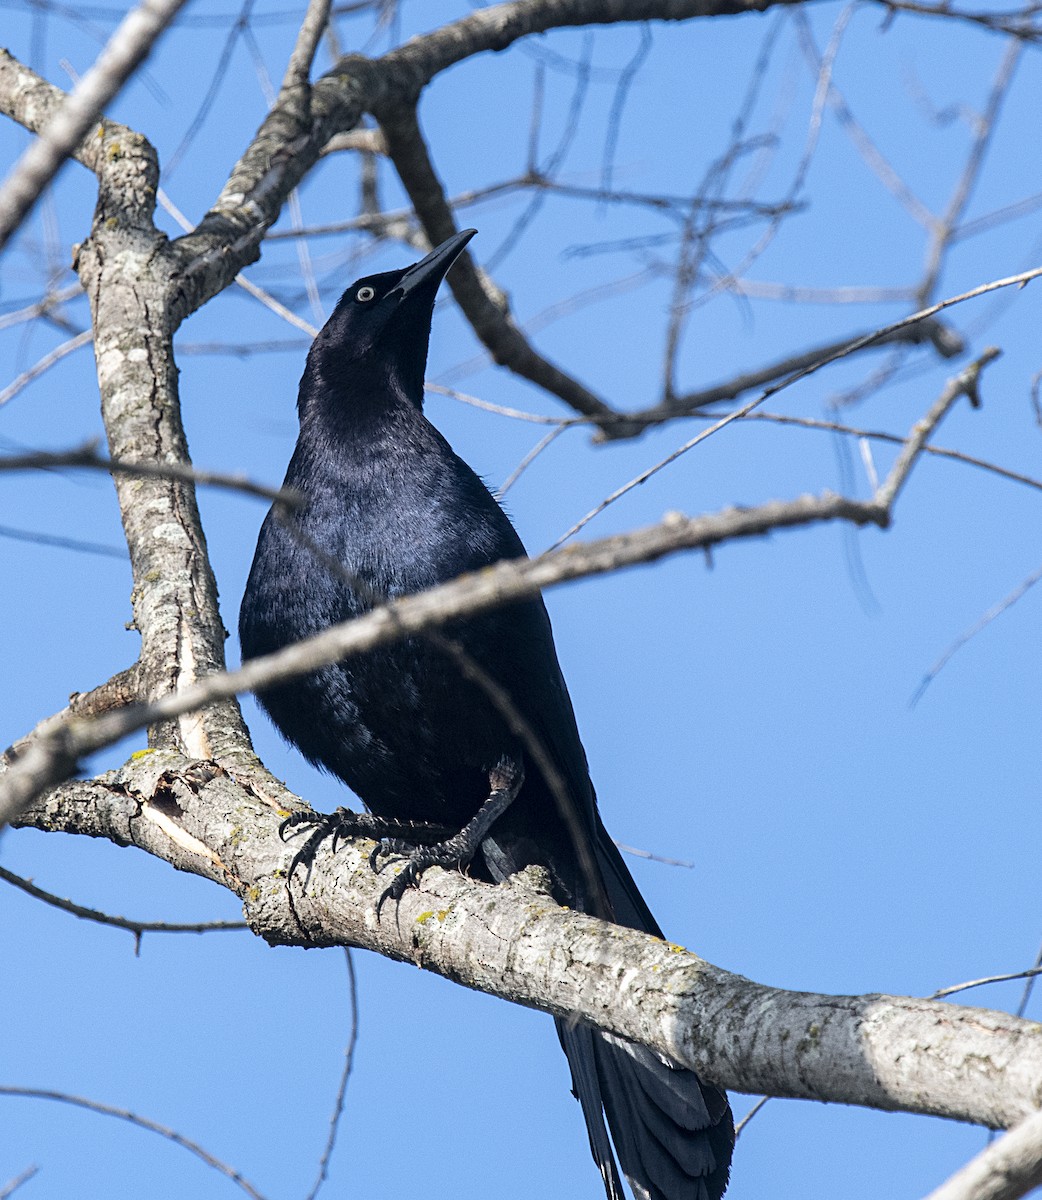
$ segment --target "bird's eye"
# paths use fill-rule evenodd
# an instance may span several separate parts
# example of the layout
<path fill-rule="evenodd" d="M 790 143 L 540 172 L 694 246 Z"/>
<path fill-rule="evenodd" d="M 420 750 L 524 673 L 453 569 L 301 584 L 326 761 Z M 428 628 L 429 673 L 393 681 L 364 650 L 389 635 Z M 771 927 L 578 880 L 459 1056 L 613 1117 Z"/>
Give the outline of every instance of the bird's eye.
<path fill-rule="evenodd" d="M 363 286 L 356 292 L 356 299 L 361 302 L 367 302 L 372 300 L 376 294 L 374 289 L 370 286 Z"/>

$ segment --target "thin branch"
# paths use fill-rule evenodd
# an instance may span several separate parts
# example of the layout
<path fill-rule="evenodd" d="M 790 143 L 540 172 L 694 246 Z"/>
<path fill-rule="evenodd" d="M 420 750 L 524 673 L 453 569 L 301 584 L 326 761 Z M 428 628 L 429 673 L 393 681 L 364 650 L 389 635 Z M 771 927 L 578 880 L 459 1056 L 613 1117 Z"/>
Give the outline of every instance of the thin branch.
<path fill-rule="evenodd" d="M 562 422 L 545 434 L 522 458 L 518 464 L 496 491 L 500 498 L 504 497 L 530 465 L 563 433 L 572 425 L 568 422 Z"/>
<path fill-rule="evenodd" d="M 1021 979 L 1033 979 L 1042 973 L 1042 966 L 1035 967 L 1016 972 L 989 976 L 939 989 L 930 995 L 929 999 L 940 999 L 981 986 Z"/>
<path fill-rule="evenodd" d="M 928 1196 L 925 1200 L 1017 1200 L 1042 1183 L 1042 1111 L 1030 1116 L 994 1142 Z"/>
<path fill-rule="evenodd" d="M 348 977 L 349 1009 L 349 1034 L 344 1056 L 344 1063 L 330 1120 L 327 1140 L 319 1161 L 317 1177 L 305 1200 L 315 1200 L 323 1184 L 328 1177 L 328 1167 L 335 1145 L 344 1106 L 347 1086 L 353 1069 L 353 1060 L 359 1034 L 359 1013 L 356 977 L 351 950 L 345 946 L 344 952 Z"/>
<path fill-rule="evenodd" d="M 866 165 L 913 219 L 925 229 L 930 230 L 936 225 L 936 219 L 930 210 L 912 191 L 908 185 L 882 153 L 863 126 L 858 122 L 834 81 L 830 77 L 827 100 L 838 122 L 851 141 Z M 801 48 L 815 76 L 819 76 L 822 69 L 822 57 L 815 43 L 812 30 L 804 12 L 799 9 L 796 21 Z"/>
<path fill-rule="evenodd" d="M 31 367 L 21 374 L 0 392 L 0 406 L 5 404 L 17 395 L 32 382 L 65 357 L 93 341 L 93 332 L 88 328 L 64 342 L 46 354 Z"/>
<path fill-rule="evenodd" d="M 971 627 L 960 634 L 927 671 L 911 699 L 910 706 L 915 706 L 933 681 L 957 652 L 989 625 L 1015 604 L 1033 587 L 1042 579 L 1042 565 L 1025 579 L 1004 598 L 986 611 Z"/>
<path fill-rule="evenodd" d="M 18 528 L 6 525 L 0 525 L 0 537 L 32 544 L 90 554 L 97 556 L 118 559 L 124 562 L 128 561 L 128 553 L 125 546 L 119 546 Z"/>
<path fill-rule="evenodd" d="M 221 85 L 225 79 L 236 44 L 248 26 L 255 0 L 243 0 L 239 13 L 230 23 L 222 48 L 205 92 L 185 132 L 164 165 L 164 178 L 169 183 L 205 123 L 218 95 Z"/>
<path fill-rule="evenodd" d="M 37 1174 L 39 1170 L 38 1166 L 34 1165 L 30 1165 L 26 1169 L 6 1183 L 3 1187 L 0 1187 L 0 1200 L 8 1200 L 23 1184 L 27 1182 Z"/>
<path fill-rule="evenodd" d="M 71 716 L 87 718 L 116 710 L 137 702 L 142 698 L 140 664 L 135 664 L 117 673 L 102 684 L 86 692 L 75 692 L 71 694 L 68 706 L 60 712 L 40 723 L 24 737 L 17 741 L 0 755 L 0 766 L 12 762 L 50 722 L 63 720 Z"/>
<path fill-rule="evenodd" d="M 905 440 L 902 436 L 886 431 L 862 429 L 837 422 L 770 412 L 758 411 L 746 415 L 743 421 L 763 421 L 780 425 L 842 434 L 848 436 L 899 445 Z M 932 444 L 923 447 L 925 453 L 944 458 L 983 470 L 1038 491 L 1042 491 L 1042 480 L 1020 473 L 960 451 Z"/>
<path fill-rule="evenodd" d="M 640 39 L 637 49 L 619 74 L 608 119 L 601 168 L 601 185 L 604 192 L 611 192 L 614 157 L 626 104 L 630 90 L 639 70 L 650 52 L 652 43 L 652 36 L 649 27 L 645 24 L 640 27 Z"/>
<path fill-rule="evenodd" d="M 797 428 L 833 433 L 902 446 L 906 437 L 888 431 L 864 429 L 839 422 L 759 410 L 745 413 L 742 422 L 765 422 Z M 449 397 L 482 410 L 512 419 L 554 427 L 552 432 L 599 423 L 588 417 L 557 418 L 504 406 L 440 385 L 427 382 L 425 390 Z M 928 443 L 923 449 L 927 454 L 971 466 L 1038 491 L 1042 491 L 1042 480 L 1004 467 L 961 451 Z M 702 412 L 691 414 L 704 419 L 718 419 Z M 524 460 L 526 465 L 533 455 L 531 450 Z M 535 449 L 544 448 L 541 441 Z M 512 479 L 519 473 L 516 468 Z"/>
<path fill-rule="evenodd" d="M 287 67 L 282 85 L 283 89 L 298 87 L 307 88 L 314 59 L 324 31 L 328 23 L 330 11 L 330 0 L 309 0 L 309 4 Z"/>
<path fill-rule="evenodd" d="M 740 1121 L 735 1125 L 735 1138 L 737 1140 L 753 1118 L 761 1111 L 771 1098 L 770 1096 L 761 1096 Z"/>
<path fill-rule="evenodd" d="M 314 338 L 319 331 L 316 327 L 296 314 L 262 288 L 240 273 L 235 277 L 233 282 L 249 295 L 258 300 L 278 316 L 289 324 Z M 160 204 L 177 222 L 186 233 L 192 233 L 195 228 L 187 217 L 160 187 L 157 191 L 157 199 Z"/>
<path fill-rule="evenodd" d="M 56 291 L 49 291 L 39 300 L 22 309 L 0 316 L 0 330 L 33 320 L 50 313 L 52 309 L 60 306 L 72 299 L 83 294 L 83 285 L 77 282 Z"/>
<path fill-rule="evenodd" d="M 820 363 L 831 363 L 857 350 L 897 344 L 921 345 L 930 343 L 943 358 L 955 357 L 965 350 L 964 344 L 956 332 L 939 321 L 927 318 L 920 321 L 902 322 L 893 327 L 887 327 L 876 336 L 865 334 L 850 336 L 795 354 L 707 389 L 675 396 L 662 405 L 630 415 L 631 420 L 652 420 L 656 414 L 677 415 L 691 412 L 708 405 L 736 398 L 745 392 L 815 367 Z"/>
<path fill-rule="evenodd" d="M 146 478 L 173 479 L 229 490 L 293 508 L 300 504 L 302 498 L 292 489 L 278 489 L 254 482 L 244 475 L 207 471 L 186 463 L 171 462 L 161 463 L 148 461 L 134 462 L 109 458 L 98 453 L 96 440 L 70 450 L 53 452 L 41 451 L 21 455 L 0 456 L 0 472 L 61 468 L 84 468 L 104 471 L 108 473 Z"/>
<path fill-rule="evenodd" d="M 903 449 L 886 483 L 875 492 L 875 500 L 882 508 L 889 510 L 913 463 L 922 452 L 930 433 L 960 395 L 968 395 L 975 407 L 980 404 L 975 391 L 980 371 L 1000 354 L 998 350 L 990 347 L 947 386 L 930 411 L 903 442 Z M 734 410 L 614 491 L 586 514 L 555 541 L 549 549 L 556 550 L 608 507 L 691 450 L 735 421 L 751 415 L 752 410 L 766 398 L 765 394 L 741 408 Z"/>
<path fill-rule="evenodd" d="M 1031 42 L 1042 40 L 1042 29 L 1031 21 L 1037 9 L 1032 3 L 1020 10 L 1009 10 L 1005 12 L 972 11 L 956 9 L 945 0 L 936 4 L 921 3 L 916 0 L 875 0 L 892 13 L 906 12 L 914 15 L 942 17 L 945 21 L 960 21 L 980 26 L 990 31 Z"/>
<path fill-rule="evenodd" d="M 0 1095 L 23 1098 L 49 1100 L 84 1109 L 101 1115 L 113 1117 L 160 1136 L 181 1147 L 230 1180 L 253 1200 L 266 1200 L 263 1194 L 251 1185 L 242 1174 L 212 1155 L 196 1142 L 169 1128 L 133 1112 L 67 1093 L 49 1090 L 0 1085 Z"/>
<path fill-rule="evenodd" d="M 104 109 L 148 55 L 159 37 L 181 8 L 186 0 L 144 0 L 139 7 L 131 11 L 118 27 L 92 67 L 82 78 L 54 116 L 20 158 L 0 189 L 0 251 L 4 247 L 63 163 L 75 151 Z"/>
<path fill-rule="evenodd" d="M 657 862 L 661 864 L 689 869 L 694 869 L 696 865 L 694 862 L 658 854 L 650 851 L 629 845 L 613 839 L 618 849 L 623 852 L 645 860 Z"/>
<path fill-rule="evenodd" d="M 952 232 L 951 239 L 953 243 L 971 238 L 1007 222 L 1036 211 L 1042 207 L 1042 194 L 1038 193 L 958 225 Z"/>
<path fill-rule="evenodd" d="M 941 301 L 852 341 L 843 344 L 824 357 L 799 368 L 766 389 L 760 400 L 768 398 L 836 362 L 880 341 L 903 341 L 905 332 L 923 324 L 946 309 L 992 292 L 1014 286 L 1022 288 L 1042 275 L 1042 266 L 1024 272 L 994 280 Z M 634 431 L 639 432 L 651 422 L 660 422 L 682 414 L 658 406 L 650 409 L 624 414 L 621 435 L 606 421 L 602 427 L 602 437 L 633 436 Z M 696 398 L 701 399 L 702 393 L 695 393 Z"/>
<path fill-rule="evenodd" d="M 1024 1016 L 1031 998 L 1032 993 L 1037 976 L 1034 974 L 1029 974 L 1019 1002 L 1016 1011 L 1016 1015 L 1020 1017 Z M 1033 970 L 1037 971 L 1042 968 L 1042 947 L 1041 945 L 1037 954 Z"/>
<path fill-rule="evenodd" d="M 581 383 L 536 352 L 510 314 L 507 298 L 488 276 L 475 267 L 468 251 L 462 252 L 447 278 L 460 309 L 496 362 L 558 396 L 576 410 L 588 415 L 610 415 L 612 410 Z M 432 246 L 457 232 L 454 217 L 433 167 L 413 109 L 396 108 L 376 113 L 387 142 L 389 153 Z"/>
<path fill-rule="evenodd" d="M 448 397 L 482 410 L 515 419 L 537 424 L 558 426 L 588 422 L 588 418 L 562 418 L 533 413 L 497 404 L 447 386 L 431 382 L 426 380 L 424 384 L 425 391 Z"/>
<path fill-rule="evenodd" d="M 133 934 L 138 952 L 143 933 L 202 933 L 214 931 L 241 931 L 249 928 L 244 922 L 222 921 L 182 923 L 156 921 L 140 921 L 125 917 L 110 914 L 81 905 L 69 899 L 62 898 L 39 887 L 35 883 L 0 866 L 0 879 L 51 906 L 83 919 L 107 926 L 123 929 Z"/>
<path fill-rule="evenodd" d="M 1011 41 L 1000 64 L 985 110 L 976 123 L 975 134 L 964 169 L 955 187 L 944 215 L 932 224 L 930 245 L 923 277 L 916 299 L 920 307 L 932 295 L 941 271 L 945 256 L 980 174 L 986 153 L 997 125 L 999 115 L 1024 46 L 1016 41 Z"/>
<path fill-rule="evenodd" d="M 580 531 L 604 510 L 635 488 L 641 485 L 688 452 L 732 423 L 748 415 L 765 397 L 761 396 L 742 407 L 725 416 L 687 441 L 671 453 L 612 492 L 570 527 L 552 543 L 550 550 L 556 550 Z"/>
<path fill-rule="evenodd" d="M 949 382 L 928 413 L 914 426 L 887 479 L 875 494 L 876 502 L 889 510 L 907 481 L 911 469 L 926 443 L 944 416 L 959 397 L 965 395 L 973 407 L 980 408 L 979 378 L 983 369 L 1001 355 L 997 348 L 989 347 L 972 363 Z"/>

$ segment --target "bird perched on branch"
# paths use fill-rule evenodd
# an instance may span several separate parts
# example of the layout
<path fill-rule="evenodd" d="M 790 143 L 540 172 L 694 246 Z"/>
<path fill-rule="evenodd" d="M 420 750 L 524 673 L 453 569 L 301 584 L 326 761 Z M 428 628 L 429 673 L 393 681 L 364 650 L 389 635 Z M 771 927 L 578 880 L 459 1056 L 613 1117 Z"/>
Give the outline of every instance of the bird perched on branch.
<path fill-rule="evenodd" d="M 362 799 L 369 813 L 295 814 L 284 826 L 306 826 L 306 838 L 292 865 L 309 866 L 323 838 L 363 834 L 379 838 L 377 854 L 405 859 L 385 898 L 397 901 L 429 865 L 469 865 L 472 874 L 495 883 L 532 864 L 547 869 L 557 901 L 608 921 L 663 936 L 603 825 L 544 604 L 534 599 L 487 611 L 423 635 L 412 636 L 267 689 L 258 697 L 277 727 L 310 761 L 339 777 Z M 291 516 L 274 508 L 263 524 L 241 611 L 240 632 L 244 659 L 272 652 L 389 600 L 526 553 L 515 530 L 493 496 L 423 415 L 423 382 L 435 297 L 441 282 L 475 231 L 454 234 L 415 266 L 365 277 L 348 288 L 311 347 L 298 393 L 300 432 L 284 483 L 303 499 Z M 653 1051 L 583 1024 L 556 1021 L 608 1200 L 623 1200 L 616 1157 L 638 1200 L 718 1200 L 727 1185 L 734 1126 L 725 1094 Z"/>

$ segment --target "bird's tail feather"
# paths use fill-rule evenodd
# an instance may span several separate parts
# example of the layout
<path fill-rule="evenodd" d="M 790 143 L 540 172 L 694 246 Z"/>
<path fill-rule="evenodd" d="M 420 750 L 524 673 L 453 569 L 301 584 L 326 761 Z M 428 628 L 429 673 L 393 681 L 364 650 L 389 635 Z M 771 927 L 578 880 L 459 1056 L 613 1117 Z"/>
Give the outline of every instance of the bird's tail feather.
<path fill-rule="evenodd" d="M 593 1156 L 603 1178 L 607 1200 L 625 1200 L 619 1166 L 637 1200 L 719 1200 L 726 1188 L 734 1139 L 733 1121 L 725 1093 L 701 1081 L 697 1074 L 640 1045 L 578 1022 L 556 1019 L 557 1031 L 570 1067 L 573 1091 L 582 1106 Z M 595 814 L 593 846 L 603 888 L 602 897 L 588 904 L 575 897 L 577 906 L 661 938 L 662 934 L 613 842 Z M 501 878 L 533 860 L 520 848 L 496 842 L 494 833 L 486 842 L 486 858 L 495 878 Z M 600 912 L 606 902 L 610 912 Z"/>
<path fill-rule="evenodd" d="M 622 1200 L 623 1195 L 607 1132 L 610 1127 L 618 1162 L 638 1200 L 718 1200 L 727 1185 L 734 1127 L 725 1095 L 717 1089 L 702 1083 L 694 1072 L 669 1062 L 650 1049 L 598 1030 L 557 1020 L 558 1032 L 570 1066 L 574 1091 L 583 1108 L 593 1156 L 601 1172 L 609 1200 Z"/>
<path fill-rule="evenodd" d="M 606 1130 L 610 1129 L 619 1164 L 638 1200 L 719 1200 L 727 1185 L 734 1138 L 733 1121 L 725 1093 L 704 1082 L 692 1071 L 669 1061 L 652 1050 L 596 1029 L 558 1022 L 558 1032 L 571 1069 L 574 1090 L 582 1106 L 595 1159 L 601 1171 L 609 1200 L 615 1200 L 621 1189 Z M 663 935 L 613 842 L 597 818 L 594 842 L 597 861 L 615 922 L 659 936 Z"/>

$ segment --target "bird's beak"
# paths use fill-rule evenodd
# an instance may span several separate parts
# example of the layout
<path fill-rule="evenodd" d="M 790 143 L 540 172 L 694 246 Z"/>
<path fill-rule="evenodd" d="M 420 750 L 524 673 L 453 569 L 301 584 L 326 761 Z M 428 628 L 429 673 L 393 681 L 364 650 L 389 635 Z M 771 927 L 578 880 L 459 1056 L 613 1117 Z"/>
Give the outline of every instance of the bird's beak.
<path fill-rule="evenodd" d="M 432 285 L 431 291 L 435 291 L 460 253 L 477 231 L 473 229 L 467 229 L 453 235 L 438 246 L 422 260 L 411 267 L 400 280 L 395 290 L 400 292 L 402 300 L 425 285 Z"/>

